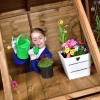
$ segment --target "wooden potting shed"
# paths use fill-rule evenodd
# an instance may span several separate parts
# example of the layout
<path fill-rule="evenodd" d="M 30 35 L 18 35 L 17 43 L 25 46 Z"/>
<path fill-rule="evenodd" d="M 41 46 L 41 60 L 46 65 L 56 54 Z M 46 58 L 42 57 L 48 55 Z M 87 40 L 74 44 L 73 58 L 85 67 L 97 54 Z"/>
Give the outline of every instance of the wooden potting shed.
<path fill-rule="evenodd" d="M 100 60 L 99 58 L 100 54 L 93 34 L 88 20 L 89 16 L 88 8 L 88 0 L 82 0 L 85 4 L 86 5 L 87 17 L 84 10 L 81 0 L 51 0 L 52 1 L 46 0 L 37 2 L 36 0 L 13 0 L 7 1 L 1 0 L 0 7 L 1 5 L 2 9 L 0 9 L 0 68 L 1 76 L 0 85 L 2 82 L 3 86 L 3 90 L 0 90 L 0 100 L 60 100 L 77 99 L 92 94 L 100 92 Z M 14 64 L 13 57 L 13 49 L 10 49 L 12 36 L 16 36 L 20 34 L 21 33 L 26 33 L 29 37 L 30 35 L 31 29 L 35 27 L 39 27 L 45 30 L 48 39 L 47 40 L 47 45 L 49 49 L 52 53 L 54 61 L 54 76 L 51 78 L 47 79 L 43 79 L 39 73 L 31 72 L 26 73 L 26 64 L 25 64 L 21 66 Z M 66 24 L 70 25 L 71 29 L 71 32 L 70 37 L 75 39 L 78 40 L 85 40 L 89 48 L 93 61 L 93 63 L 91 67 L 91 75 L 89 76 L 84 77 L 71 80 L 68 79 L 64 72 L 58 55 L 58 51 L 62 50 L 61 45 L 58 40 L 58 36 L 59 34 L 58 30 L 58 26 L 57 24 L 59 19 L 63 19 Z M 10 77 L 18 82 L 18 86 L 13 88 L 11 86 L 11 81 Z M 11 3 L 12 6 L 10 6 L 6 3 Z"/>

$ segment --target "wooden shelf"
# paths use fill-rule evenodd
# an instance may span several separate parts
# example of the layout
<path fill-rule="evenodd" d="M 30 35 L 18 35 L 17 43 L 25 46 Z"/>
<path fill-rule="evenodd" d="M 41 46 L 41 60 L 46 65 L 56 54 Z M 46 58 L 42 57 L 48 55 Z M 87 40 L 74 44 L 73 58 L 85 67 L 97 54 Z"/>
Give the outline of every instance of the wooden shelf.
<path fill-rule="evenodd" d="M 40 74 L 39 73 L 31 72 L 18 75 L 12 78 L 18 82 L 18 87 L 16 87 L 12 89 L 14 94 L 15 95 L 13 95 L 15 99 L 14 100 L 28 100 L 33 100 L 34 97 L 34 100 L 44 100 L 53 98 L 61 96 L 65 96 L 68 100 L 69 99 L 75 98 L 87 95 L 98 92 L 100 92 L 100 83 L 99 76 L 95 70 L 93 66 L 92 67 L 92 71 L 93 71 L 90 76 L 79 78 L 71 80 L 68 79 L 64 72 L 62 67 L 60 66 L 54 66 L 54 76 L 51 78 L 46 79 L 42 78 Z M 0 93 L 0 95 L 3 99 L 3 93 Z"/>

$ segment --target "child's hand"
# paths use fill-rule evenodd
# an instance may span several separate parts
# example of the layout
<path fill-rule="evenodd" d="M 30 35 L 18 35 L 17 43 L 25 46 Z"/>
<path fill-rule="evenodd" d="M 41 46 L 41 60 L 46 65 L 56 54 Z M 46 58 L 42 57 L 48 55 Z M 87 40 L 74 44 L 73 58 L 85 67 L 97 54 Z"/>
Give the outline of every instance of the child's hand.
<path fill-rule="evenodd" d="M 33 48 L 29 50 L 28 53 L 30 55 L 30 59 L 33 60 L 35 60 L 37 57 L 35 53 L 33 52 Z"/>

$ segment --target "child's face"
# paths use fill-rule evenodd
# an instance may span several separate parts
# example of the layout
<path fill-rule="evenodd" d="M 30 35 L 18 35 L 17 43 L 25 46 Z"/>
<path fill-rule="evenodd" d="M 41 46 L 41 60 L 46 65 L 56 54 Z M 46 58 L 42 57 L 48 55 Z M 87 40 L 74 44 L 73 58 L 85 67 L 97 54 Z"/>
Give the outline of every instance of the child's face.
<path fill-rule="evenodd" d="M 46 37 L 42 34 L 38 32 L 35 32 L 31 34 L 32 42 L 34 45 L 40 47 L 38 48 L 43 48 L 45 45 Z"/>

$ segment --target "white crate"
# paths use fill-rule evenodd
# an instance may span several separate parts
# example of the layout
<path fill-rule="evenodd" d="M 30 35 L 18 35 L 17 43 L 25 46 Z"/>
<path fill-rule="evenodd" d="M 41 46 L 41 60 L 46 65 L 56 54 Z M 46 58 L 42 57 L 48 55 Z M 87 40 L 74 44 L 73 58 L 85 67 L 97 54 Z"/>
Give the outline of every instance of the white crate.
<path fill-rule="evenodd" d="M 91 60 L 91 57 L 89 53 L 82 55 L 68 58 L 64 58 L 61 53 L 63 52 L 61 51 L 58 52 L 60 58 L 65 72 L 69 79 L 73 79 L 86 76 L 90 75 Z"/>

